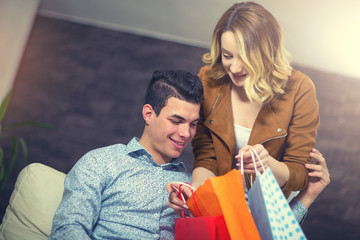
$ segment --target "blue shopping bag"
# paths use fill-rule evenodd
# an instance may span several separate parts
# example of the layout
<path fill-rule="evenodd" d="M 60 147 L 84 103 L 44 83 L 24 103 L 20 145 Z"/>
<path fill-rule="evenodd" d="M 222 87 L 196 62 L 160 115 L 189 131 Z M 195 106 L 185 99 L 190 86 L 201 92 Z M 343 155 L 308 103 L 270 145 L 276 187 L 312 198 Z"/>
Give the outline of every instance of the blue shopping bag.
<path fill-rule="evenodd" d="M 276 239 L 280 240 L 293 239 L 305 240 L 306 238 L 289 205 L 269 166 L 262 174 L 257 172 L 255 181 L 248 192 L 248 202 L 250 210 L 260 235 L 262 239 L 267 240 Z M 255 151 L 253 151 L 253 157 L 257 157 Z"/>

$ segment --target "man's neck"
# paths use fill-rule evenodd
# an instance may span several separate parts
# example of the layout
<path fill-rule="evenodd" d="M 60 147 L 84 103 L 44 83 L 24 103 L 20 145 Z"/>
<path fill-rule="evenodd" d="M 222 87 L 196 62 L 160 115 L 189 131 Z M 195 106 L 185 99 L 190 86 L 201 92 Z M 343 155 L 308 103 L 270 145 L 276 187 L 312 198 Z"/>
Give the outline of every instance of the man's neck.
<path fill-rule="evenodd" d="M 150 140 L 143 134 L 139 140 L 139 142 L 142 146 L 152 157 L 153 161 L 160 165 L 166 164 L 167 163 L 171 161 L 171 159 L 168 160 L 170 161 L 166 161 L 166 158 L 160 154 L 153 150 L 152 146 L 151 148 Z"/>

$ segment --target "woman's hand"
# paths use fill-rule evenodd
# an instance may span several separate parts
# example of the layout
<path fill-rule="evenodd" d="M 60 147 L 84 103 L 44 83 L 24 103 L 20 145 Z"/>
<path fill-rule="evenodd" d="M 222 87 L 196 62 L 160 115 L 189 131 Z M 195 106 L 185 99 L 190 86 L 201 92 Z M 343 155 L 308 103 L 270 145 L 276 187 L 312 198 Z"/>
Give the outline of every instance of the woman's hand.
<path fill-rule="evenodd" d="M 239 161 L 236 165 L 240 168 L 241 168 L 241 155 L 243 155 L 243 165 L 244 173 L 249 174 L 254 174 L 256 173 L 255 169 L 261 173 L 263 173 L 268 166 L 269 166 L 270 158 L 268 151 L 264 148 L 264 146 L 260 144 L 255 144 L 257 145 L 251 146 L 247 145 L 240 149 L 238 155 L 234 157 Z M 250 149 L 254 150 L 253 154 Z M 260 158 L 261 162 L 259 160 Z M 254 162 L 253 160 L 254 157 Z M 254 163 L 255 160 L 255 165 Z"/>
<path fill-rule="evenodd" d="M 282 162 L 278 161 L 269 155 L 268 151 L 264 147 L 262 144 L 257 144 L 253 146 L 246 146 L 239 150 L 239 154 L 234 158 L 237 158 L 238 162 L 237 164 L 238 168 L 241 168 L 241 154 L 243 154 L 243 164 L 245 174 L 256 174 L 255 167 L 261 173 L 263 173 L 267 167 L 271 167 L 271 170 L 280 186 L 283 187 L 287 182 L 289 178 L 290 174 L 288 167 Z M 255 161 L 255 166 L 252 158 L 251 149 L 254 151 L 253 154 Z M 256 153 L 258 156 L 257 158 Z M 259 158 L 261 161 L 260 163 Z"/>

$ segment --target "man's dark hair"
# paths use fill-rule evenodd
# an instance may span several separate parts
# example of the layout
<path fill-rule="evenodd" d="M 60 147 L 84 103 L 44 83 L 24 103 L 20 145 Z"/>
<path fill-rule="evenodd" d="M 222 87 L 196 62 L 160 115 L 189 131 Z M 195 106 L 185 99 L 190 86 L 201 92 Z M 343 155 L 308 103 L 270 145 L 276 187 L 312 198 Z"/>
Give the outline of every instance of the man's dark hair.
<path fill-rule="evenodd" d="M 162 108 L 166 105 L 168 98 L 172 97 L 192 103 L 197 104 L 203 102 L 203 87 L 199 77 L 185 71 L 181 70 L 156 70 L 153 74 L 152 78 L 148 86 L 145 98 L 145 104 L 150 104 L 153 108 L 156 114 L 158 116 Z"/>

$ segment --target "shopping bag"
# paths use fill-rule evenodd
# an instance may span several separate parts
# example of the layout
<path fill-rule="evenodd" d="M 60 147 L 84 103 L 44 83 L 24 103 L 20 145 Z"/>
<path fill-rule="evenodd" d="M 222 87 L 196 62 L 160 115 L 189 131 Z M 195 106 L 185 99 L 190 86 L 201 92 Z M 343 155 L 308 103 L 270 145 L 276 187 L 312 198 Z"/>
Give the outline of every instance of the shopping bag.
<path fill-rule="evenodd" d="M 182 211 L 182 218 L 175 219 L 174 235 L 174 239 L 177 240 L 197 239 L 204 240 L 230 240 L 230 238 L 226 225 L 225 221 L 223 216 L 207 216 L 191 217 L 189 213 Z M 179 195 L 179 198 L 185 202 L 184 196 L 182 195 L 181 188 L 183 186 L 188 186 L 193 194 L 193 188 L 190 184 L 181 182 L 177 190 Z M 192 194 L 193 201 L 198 212 L 200 212 L 197 205 L 193 195 Z"/>
<path fill-rule="evenodd" d="M 179 218 L 175 220 L 175 225 L 174 240 L 194 240 L 192 239 L 201 240 L 231 240 L 226 226 L 225 221 L 223 216 L 201 216 L 199 217 L 191 217 Z"/>
<path fill-rule="evenodd" d="M 265 240 L 269 239 L 300 239 L 305 240 L 306 238 L 289 205 L 269 166 L 262 174 L 258 172 L 256 174 L 256 178 L 252 186 L 248 192 L 248 198 L 250 210 L 260 234 L 261 238 Z M 253 159 L 258 157 L 255 151 L 252 150 L 252 155 Z"/>
<path fill-rule="evenodd" d="M 224 216 L 225 222 L 231 239 L 261 239 L 246 202 L 242 176 L 241 172 L 235 169 L 222 176 L 209 178 L 204 184 L 200 186 L 186 202 L 189 209 L 193 216 Z"/>

